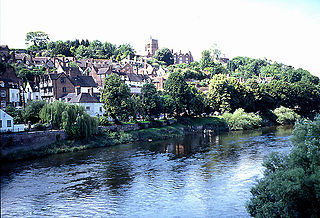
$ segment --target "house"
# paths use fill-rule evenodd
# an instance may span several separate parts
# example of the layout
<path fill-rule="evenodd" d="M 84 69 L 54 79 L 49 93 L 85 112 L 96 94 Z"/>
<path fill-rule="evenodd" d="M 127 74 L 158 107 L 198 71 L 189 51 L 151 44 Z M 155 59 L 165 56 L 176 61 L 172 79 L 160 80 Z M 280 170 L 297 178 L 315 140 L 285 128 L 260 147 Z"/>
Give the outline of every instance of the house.
<path fill-rule="evenodd" d="M 103 103 L 99 102 L 99 100 L 95 97 L 93 96 L 92 89 L 91 89 L 90 93 L 81 93 L 78 91 L 75 93 L 70 93 L 62 98 L 60 99 L 63 101 L 67 103 L 79 105 L 84 106 L 84 109 L 85 107 L 87 113 L 91 116 L 95 116 L 98 117 L 103 116 L 103 115 L 105 111 L 103 107 Z"/>
<path fill-rule="evenodd" d="M 5 108 L 6 106 L 10 104 L 15 107 L 20 105 L 20 87 L 22 87 L 22 80 L 16 76 L 14 69 L 10 66 L 6 67 L 5 71 L 1 73 L 0 82 L 0 98 L 1 108 Z"/>
<path fill-rule="evenodd" d="M 69 93 L 74 93 L 75 91 L 75 87 L 73 83 L 70 79 L 69 76 L 63 72 L 61 73 L 49 73 L 40 76 L 40 84 L 39 82 L 40 89 L 40 93 L 41 97 L 44 101 L 51 102 L 62 97 L 63 96 Z"/>
<path fill-rule="evenodd" d="M 38 83 L 32 81 L 28 81 L 25 88 L 24 99 L 25 97 L 25 102 L 30 101 L 38 100 L 42 100 L 40 92 L 39 84 L 36 84 Z"/>
<path fill-rule="evenodd" d="M 4 111 L 1 108 L 0 111 L 0 132 L 20 132 L 24 131 L 24 124 L 14 124 L 13 119 L 13 117 L 9 115 Z"/>

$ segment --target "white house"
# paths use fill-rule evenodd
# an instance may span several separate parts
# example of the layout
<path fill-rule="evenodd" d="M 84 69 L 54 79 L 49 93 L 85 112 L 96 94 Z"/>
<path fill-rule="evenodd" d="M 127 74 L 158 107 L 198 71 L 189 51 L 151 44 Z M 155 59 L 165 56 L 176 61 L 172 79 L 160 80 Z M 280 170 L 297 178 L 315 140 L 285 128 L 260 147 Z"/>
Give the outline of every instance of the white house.
<path fill-rule="evenodd" d="M 103 107 L 103 103 L 99 102 L 97 98 L 94 97 L 88 93 L 69 93 L 68 95 L 64 96 L 61 100 L 68 103 L 73 104 L 84 106 L 84 109 L 85 107 L 87 113 L 91 116 L 94 116 L 99 117 L 104 115 L 105 110 Z"/>
<path fill-rule="evenodd" d="M 25 88 L 25 93 L 24 98 L 25 96 L 25 102 L 29 101 L 40 100 L 41 100 L 40 90 L 38 86 L 33 82 L 30 82 L 28 81 Z"/>
<path fill-rule="evenodd" d="M 0 110 L 0 132 L 20 132 L 24 131 L 24 124 L 14 124 L 13 119 L 13 117 L 12 117 L 5 112 L 1 109 Z"/>

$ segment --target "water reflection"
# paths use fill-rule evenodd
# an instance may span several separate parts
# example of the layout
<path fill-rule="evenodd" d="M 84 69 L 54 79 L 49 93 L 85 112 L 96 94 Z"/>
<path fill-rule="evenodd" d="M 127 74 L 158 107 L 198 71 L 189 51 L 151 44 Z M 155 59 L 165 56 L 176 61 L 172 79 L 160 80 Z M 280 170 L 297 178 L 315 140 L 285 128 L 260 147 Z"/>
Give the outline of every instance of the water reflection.
<path fill-rule="evenodd" d="M 210 132 L 158 142 L 139 143 L 103 148 L 93 149 L 81 152 L 55 155 L 31 161 L 24 161 L 3 165 L 1 172 L 1 194 L 2 216 L 86 216 L 139 217 L 239 217 L 248 216 L 244 208 L 244 204 L 249 197 L 249 190 L 257 178 L 261 177 L 261 164 L 263 157 L 273 151 L 288 152 L 290 148 L 289 138 L 292 128 L 266 128 L 256 131 L 233 132 L 215 135 Z"/>

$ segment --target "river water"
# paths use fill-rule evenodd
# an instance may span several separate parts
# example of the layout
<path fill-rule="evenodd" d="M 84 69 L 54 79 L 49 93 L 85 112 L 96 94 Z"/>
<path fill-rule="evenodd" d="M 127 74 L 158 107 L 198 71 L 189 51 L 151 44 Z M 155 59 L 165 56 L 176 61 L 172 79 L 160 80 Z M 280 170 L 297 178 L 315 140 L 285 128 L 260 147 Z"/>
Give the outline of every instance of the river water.
<path fill-rule="evenodd" d="M 94 149 L 73 153 L 55 155 L 28 161 L 24 161 L 2 165 L 1 170 L 1 217 L 39 217 L 43 216 L 104 217 L 249 217 L 244 206 L 250 197 L 250 189 L 262 175 L 263 169 L 261 165 L 263 158 L 274 151 L 287 153 L 291 150 L 290 135 L 293 128 L 267 128 L 255 131 L 226 133 L 218 135 L 199 134 L 158 142 L 139 143 Z"/>

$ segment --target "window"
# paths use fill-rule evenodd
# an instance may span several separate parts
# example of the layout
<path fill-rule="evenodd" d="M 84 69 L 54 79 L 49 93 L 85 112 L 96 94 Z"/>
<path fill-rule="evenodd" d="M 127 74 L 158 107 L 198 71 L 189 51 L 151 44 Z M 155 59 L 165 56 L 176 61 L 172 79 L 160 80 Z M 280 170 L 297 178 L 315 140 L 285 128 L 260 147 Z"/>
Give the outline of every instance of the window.
<path fill-rule="evenodd" d="M 65 93 L 66 91 L 66 87 L 63 87 L 62 91 Z"/>
<path fill-rule="evenodd" d="M 52 87 L 48 88 L 48 92 L 52 92 L 52 88 L 50 88 Z"/>
<path fill-rule="evenodd" d="M 89 111 L 90 111 L 90 106 L 86 106 L 86 110 Z"/>
<path fill-rule="evenodd" d="M 100 107 L 100 112 L 102 112 L 102 107 Z"/>
<path fill-rule="evenodd" d="M 5 90 L 1 90 L 1 97 L 6 97 L 6 91 Z"/>
<path fill-rule="evenodd" d="M 5 101 L 1 101 L 1 108 L 5 108 L 6 106 L 6 102 Z"/>
<path fill-rule="evenodd" d="M 11 127 L 12 123 L 11 125 L 11 120 L 7 120 L 7 127 Z"/>
<path fill-rule="evenodd" d="M 0 120 L 0 128 L 2 128 L 2 120 Z"/>
<path fill-rule="evenodd" d="M 64 77 L 63 77 L 59 80 L 61 80 L 61 83 L 65 83 L 66 82 L 66 78 Z"/>

